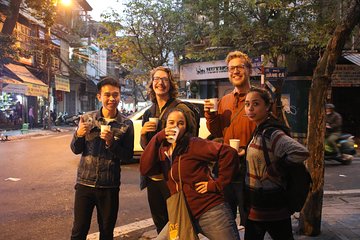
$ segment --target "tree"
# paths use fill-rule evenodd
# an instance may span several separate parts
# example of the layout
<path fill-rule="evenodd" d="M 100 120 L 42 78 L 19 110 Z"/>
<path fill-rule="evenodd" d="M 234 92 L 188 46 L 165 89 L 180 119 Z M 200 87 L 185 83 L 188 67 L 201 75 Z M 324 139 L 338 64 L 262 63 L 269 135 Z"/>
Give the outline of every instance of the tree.
<path fill-rule="evenodd" d="M 140 0 L 131 0 L 126 5 L 125 15 L 123 19 L 118 13 L 114 12 L 111 14 L 104 15 L 110 36 L 103 39 L 103 44 L 107 42 L 107 46 L 111 45 L 114 54 L 118 56 L 120 61 L 132 69 L 141 67 L 146 70 L 169 63 L 170 57 L 172 54 L 176 56 L 181 52 L 182 40 L 182 8 L 181 1 L 163 0 L 156 1 Z"/>
<path fill-rule="evenodd" d="M 324 147 L 325 125 L 325 119 L 324 108 L 326 97 L 326 92 L 331 83 L 331 76 L 335 68 L 336 63 L 341 54 L 346 41 L 349 37 L 354 27 L 360 23 L 360 0 L 352 0 L 347 13 L 335 30 L 332 37 L 328 42 L 326 49 L 317 65 L 313 75 L 312 85 L 310 90 L 309 107 L 308 128 L 307 141 L 310 154 L 310 158 L 308 162 L 308 167 L 312 176 L 313 182 L 313 188 L 309 195 L 302 211 L 300 225 L 301 231 L 307 235 L 311 236 L 320 234 L 323 196 L 324 174 Z"/>

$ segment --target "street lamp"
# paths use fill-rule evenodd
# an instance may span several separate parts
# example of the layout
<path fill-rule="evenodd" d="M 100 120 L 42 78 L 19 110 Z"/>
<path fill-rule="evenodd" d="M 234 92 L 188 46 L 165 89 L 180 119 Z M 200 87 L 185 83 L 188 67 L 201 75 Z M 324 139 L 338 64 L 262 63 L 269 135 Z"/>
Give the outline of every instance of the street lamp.
<path fill-rule="evenodd" d="M 59 2 L 59 0 L 54 0 L 56 1 L 50 1 L 48 8 L 48 10 L 44 19 L 45 19 L 49 20 L 45 22 L 45 30 L 46 28 L 45 37 L 46 48 L 45 51 L 45 56 L 47 56 L 47 60 L 45 65 L 44 66 L 44 73 L 46 70 L 47 78 L 48 89 L 47 110 L 46 108 L 47 116 L 47 126 L 50 131 L 51 129 L 51 117 L 50 112 L 51 90 L 52 90 L 51 85 L 52 70 L 51 61 L 52 60 L 51 53 L 51 28 L 54 22 L 48 19 L 54 19 L 56 15 L 56 11 L 51 11 L 51 9 L 55 8 Z M 60 0 L 61 4 L 65 6 L 69 6 L 71 4 L 72 0 Z M 44 128 L 46 128 L 45 124 L 45 115 L 43 118 L 43 124 Z M 50 5 L 52 4 L 53 6 Z"/>

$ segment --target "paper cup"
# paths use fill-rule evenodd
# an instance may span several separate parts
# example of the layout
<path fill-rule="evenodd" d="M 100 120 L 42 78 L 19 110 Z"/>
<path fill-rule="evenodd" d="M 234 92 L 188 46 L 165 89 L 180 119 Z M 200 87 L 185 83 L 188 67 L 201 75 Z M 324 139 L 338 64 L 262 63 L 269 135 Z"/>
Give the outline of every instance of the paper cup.
<path fill-rule="evenodd" d="M 109 125 L 101 125 L 101 133 L 105 130 L 109 130 L 110 132 L 111 126 Z"/>
<path fill-rule="evenodd" d="M 240 145 L 240 140 L 238 139 L 230 139 L 229 142 L 230 146 L 236 150 L 238 153 Z"/>
<path fill-rule="evenodd" d="M 208 100 L 211 101 L 209 102 L 213 104 L 213 108 L 210 109 L 210 112 L 216 112 L 218 109 L 218 98 L 212 98 Z"/>
<path fill-rule="evenodd" d="M 149 119 L 150 122 L 154 122 L 156 125 L 157 127 L 159 120 L 159 118 L 152 117 L 150 118 Z"/>
<path fill-rule="evenodd" d="M 169 143 L 173 143 L 176 142 L 179 132 L 179 128 L 177 127 L 173 128 L 174 132 L 175 130 L 175 135 L 171 136 L 168 137 L 167 140 Z"/>

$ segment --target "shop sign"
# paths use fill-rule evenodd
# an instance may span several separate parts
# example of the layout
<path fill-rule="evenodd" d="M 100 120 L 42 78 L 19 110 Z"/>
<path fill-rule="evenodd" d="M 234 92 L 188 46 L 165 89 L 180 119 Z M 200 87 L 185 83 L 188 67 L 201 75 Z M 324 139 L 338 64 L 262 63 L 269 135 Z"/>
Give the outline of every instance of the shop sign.
<path fill-rule="evenodd" d="M 41 96 L 47 98 L 48 98 L 48 88 L 49 87 L 36 84 L 29 83 L 25 83 L 27 86 L 27 90 L 25 94 L 27 96 Z"/>
<path fill-rule="evenodd" d="M 11 93 L 21 94 L 25 94 L 27 90 L 27 86 L 23 84 L 16 84 L 2 83 L 2 88 L 0 89 L 4 92 Z"/>
<path fill-rule="evenodd" d="M 228 73 L 227 66 L 224 60 L 218 60 L 220 61 L 201 62 L 186 64 L 180 66 L 180 80 L 202 80 L 217 79 L 228 78 Z"/>
<path fill-rule="evenodd" d="M 56 75 L 55 78 L 55 89 L 58 91 L 70 92 L 70 83 L 68 78 L 63 76 Z"/>
<path fill-rule="evenodd" d="M 356 87 L 360 86 L 360 66 L 358 66 L 354 64 L 347 64 L 341 65 L 343 64 L 337 64 L 333 73 L 331 77 L 332 81 L 331 83 L 332 87 Z"/>

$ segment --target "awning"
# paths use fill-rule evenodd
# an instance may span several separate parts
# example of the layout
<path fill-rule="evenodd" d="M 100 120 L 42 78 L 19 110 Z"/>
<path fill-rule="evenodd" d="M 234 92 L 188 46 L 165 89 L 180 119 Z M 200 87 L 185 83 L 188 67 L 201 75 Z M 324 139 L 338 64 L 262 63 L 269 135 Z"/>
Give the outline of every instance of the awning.
<path fill-rule="evenodd" d="M 343 53 L 343 57 L 357 65 L 360 66 L 360 53 Z"/>
<path fill-rule="evenodd" d="M 22 83 L 19 81 L 10 77 L 6 76 L 1 76 L 0 79 L 0 91 L 9 93 L 24 94 L 26 93 L 27 89 L 27 85 Z"/>
<path fill-rule="evenodd" d="M 41 96 L 47 98 L 48 96 L 48 86 L 40 80 L 33 75 L 26 67 L 9 63 L 10 64 L 3 65 L 23 81 L 27 86 L 27 90 L 25 94 L 27 96 Z"/>

